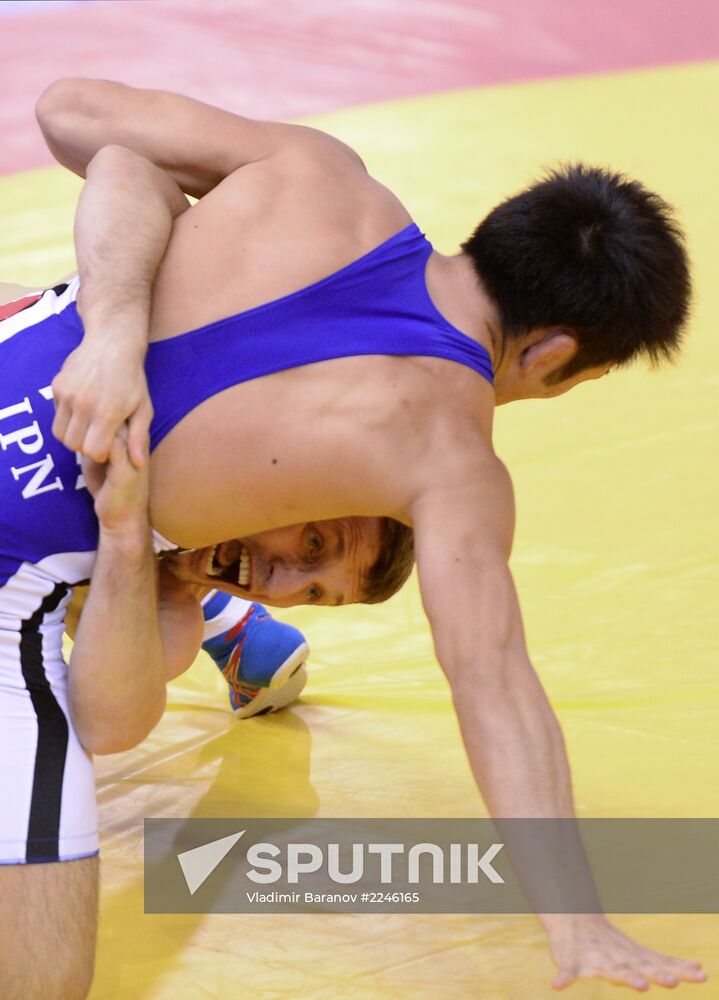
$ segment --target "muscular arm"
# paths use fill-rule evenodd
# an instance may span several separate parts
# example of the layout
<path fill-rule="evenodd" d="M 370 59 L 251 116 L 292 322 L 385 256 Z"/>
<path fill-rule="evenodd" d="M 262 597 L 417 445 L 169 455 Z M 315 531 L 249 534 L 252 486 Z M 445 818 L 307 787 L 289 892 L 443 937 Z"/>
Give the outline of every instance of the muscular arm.
<path fill-rule="evenodd" d="M 571 819 L 574 815 L 570 771 L 561 730 L 527 654 L 518 601 L 507 563 L 513 530 L 513 497 L 508 473 L 492 454 L 483 457 L 469 456 L 462 476 L 426 493 L 413 510 L 417 562 L 424 605 L 431 625 L 437 655 L 450 683 L 454 704 L 473 773 L 492 815 L 500 819 L 557 817 Z M 683 979 L 700 982 L 704 977 L 697 964 L 659 955 L 624 936 L 592 905 L 589 913 L 542 915 L 552 954 L 560 970 L 552 985 L 560 989 L 583 977 L 598 976 L 643 991 L 652 981 L 670 987 Z M 510 830 L 507 840 L 515 869 L 532 901 L 537 874 L 557 882 L 562 901 L 580 885 L 584 900 L 594 895 L 592 880 L 575 824 L 569 823 L 562 828 L 562 843 L 551 844 L 539 863 L 528 837 L 520 835 L 516 846 Z"/>
<path fill-rule="evenodd" d="M 497 459 L 488 455 L 461 485 L 436 490 L 418 503 L 413 512 L 418 567 L 424 605 L 431 625 L 437 656 L 448 678 L 472 769 L 491 813 L 501 817 L 567 817 L 573 815 L 570 773 L 561 730 L 527 654 L 518 600 L 508 565 L 514 518 L 513 494 L 507 472 Z"/>
<path fill-rule="evenodd" d="M 175 183 L 161 170 L 131 151 L 118 146 L 104 146 L 88 165 L 87 179 L 78 204 L 75 221 L 75 242 L 81 285 L 77 306 L 85 327 L 81 347 L 70 354 L 53 384 L 57 412 L 52 431 L 66 446 L 99 462 L 106 461 L 114 435 L 125 419 L 130 421 L 129 447 L 132 460 L 138 463 L 152 412 L 144 377 L 143 365 L 147 344 L 152 284 L 169 239 L 174 219 L 189 205 Z"/>
<path fill-rule="evenodd" d="M 141 90 L 110 81 L 68 78 L 55 81 L 41 96 L 36 107 L 37 118 L 49 149 L 60 163 L 82 177 L 96 151 L 109 144 L 118 144 L 134 151 L 169 174 L 185 193 L 200 198 L 237 169 L 301 144 L 315 143 L 361 162 L 356 153 L 337 140 L 317 130 L 297 125 L 252 120 L 177 94 L 153 90 Z"/>
<path fill-rule="evenodd" d="M 204 632 L 204 624 L 201 605 L 191 586 L 180 582 L 163 570 L 161 563 L 158 567 L 158 586 L 157 605 L 158 625 L 164 650 L 165 680 L 169 682 L 185 672 L 192 665 L 200 650 Z M 89 591 L 87 587 L 83 586 L 74 589 L 65 617 L 65 631 L 71 639 L 75 639 Z M 131 654 L 137 657 L 137 649 Z"/>
<path fill-rule="evenodd" d="M 107 81 L 68 79 L 54 82 L 37 101 L 37 116 L 47 144 L 60 163 L 87 179 L 78 208 L 75 233 L 81 288 L 78 306 L 85 325 L 85 341 L 68 359 L 54 387 L 58 413 L 54 432 L 67 446 L 100 462 L 107 459 L 113 434 L 125 419 L 130 419 L 129 447 L 133 461 L 139 461 L 140 442 L 152 416 L 142 368 L 147 339 L 152 282 L 170 237 L 173 219 L 188 206 L 179 188 L 199 197 L 244 165 L 310 148 L 313 155 L 361 163 L 354 151 L 322 132 L 300 126 L 253 121 L 175 94 L 140 90 Z"/>
<path fill-rule="evenodd" d="M 147 466 L 136 470 L 129 461 L 124 441 L 118 435 L 112 446 L 110 461 L 106 469 L 84 462 L 84 473 L 95 499 L 95 510 L 100 524 L 98 553 L 88 596 L 77 630 L 68 672 L 70 711 L 81 742 L 91 753 L 104 754 L 126 749 L 141 741 L 157 723 L 164 709 L 166 664 L 158 619 L 156 572 L 148 514 L 149 476 Z"/>

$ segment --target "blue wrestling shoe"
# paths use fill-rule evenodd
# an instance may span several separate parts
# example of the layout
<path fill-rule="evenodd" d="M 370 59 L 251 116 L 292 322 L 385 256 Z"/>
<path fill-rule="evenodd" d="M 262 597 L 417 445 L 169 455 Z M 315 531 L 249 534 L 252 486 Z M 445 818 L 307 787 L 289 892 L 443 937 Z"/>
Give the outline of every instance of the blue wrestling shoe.
<path fill-rule="evenodd" d="M 203 647 L 212 657 L 230 686 L 230 703 L 238 718 L 246 718 L 278 710 L 294 701 L 306 684 L 307 672 L 304 664 L 309 653 L 309 648 L 303 635 L 297 628 L 274 619 L 260 603 L 249 604 L 239 599 L 217 594 L 217 600 L 222 602 L 221 618 L 225 623 L 240 611 L 241 615 L 229 629 L 214 637 L 205 640 Z M 214 619 L 218 609 L 212 606 L 217 601 L 215 597 L 204 608 L 206 619 Z"/>

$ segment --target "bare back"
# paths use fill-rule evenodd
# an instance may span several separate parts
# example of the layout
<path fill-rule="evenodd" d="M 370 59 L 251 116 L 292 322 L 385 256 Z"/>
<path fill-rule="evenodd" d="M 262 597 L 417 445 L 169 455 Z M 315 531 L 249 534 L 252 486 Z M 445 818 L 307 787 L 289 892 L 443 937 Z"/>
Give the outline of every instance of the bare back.
<path fill-rule="evenodd" d="M 489 434 L 476 373 L 446 361 L 418 357 L 358 356 L 295 368 L 231 387 L 197 406 L 174 428 L 153 455 L 152 517 L 157 529 L 180 544 L 195 546 L 305 520 L 354 515 L 390 515 L 406 521 L 413 502 L 442 462 L 459 462 L 458 440 Z M 372 178 L 350 154 L 330 148 L 322 158 L 292 151 L 239 169 L 179 219 L 156 283 L 150 340 L 161 340 L 276 299 L 338 271 L 408 225 L 410 217 L 398 200 Z M 179 501 L 176 483 L 183 483 Z"/>

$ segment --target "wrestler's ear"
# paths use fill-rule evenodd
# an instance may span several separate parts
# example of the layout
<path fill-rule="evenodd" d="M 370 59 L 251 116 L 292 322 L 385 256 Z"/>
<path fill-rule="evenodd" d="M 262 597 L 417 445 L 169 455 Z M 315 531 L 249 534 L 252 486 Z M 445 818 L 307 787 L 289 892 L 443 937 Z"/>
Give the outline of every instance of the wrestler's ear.
<path fill-rule="evenodd" d="M 535 330 L 527 336 L 528 344 L 522 351 L 519 360 L 524 375 L 538 377 L 543 381 L 548 376 L 564 368 L 576 354 L 578 347 L 578 340 L 573 331 L 563 327 L 552 327 Z"/>

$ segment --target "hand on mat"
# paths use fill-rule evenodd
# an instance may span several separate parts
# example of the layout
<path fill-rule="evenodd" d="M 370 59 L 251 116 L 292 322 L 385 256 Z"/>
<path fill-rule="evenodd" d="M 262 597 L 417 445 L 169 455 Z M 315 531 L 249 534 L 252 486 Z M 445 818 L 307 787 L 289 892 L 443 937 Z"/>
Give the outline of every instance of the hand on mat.
<path fill-rule="evenodd" d="M 130 461 L 128 450 L 128 431 L 126 427 L 122 427 L 112 442 L 108 463 L 99 463 L 86 456 L 82 457 L 82 470 L 88 488 L 94 499 L 95 512 L 103 530 L 117 531 L 127 527 L 134 528 L 138 526 L 147 527 L 149 523 L 148 507 L 149 503 L 149 441 L 146 433 L 139 466 Z"/>
<path fill-rule="evenodd" d="M 86 340 L 68 356 L 62 368 L 52 383 L 56 410 L 52 433 L 67 447 L 99 463 L 108 461 L 114 437 L 125 422 L 129 425 L 128 450 L 132 463 L 139 469 L 147 452 L 144 443 L 153 414 L 143 366 L 143 355 L 136 347 L 124 345 L 118 337 L 111 344 Z"/>
<path fill-rule="evenodd" d="M 653 984 L 671 988 L 683 981 L 702 983 L 706 978 L 699 962 L 682 960 L 664 955 L 644 947 L 622 933 L 601 915 L 563 915 L 547 918 L 550 951 L 560 971 L 551 984 L 556 989 L 564 989 L 579 979 L 600 978 L 615 984 L 631 987 L 638 991 L 646 991 Z"/>

